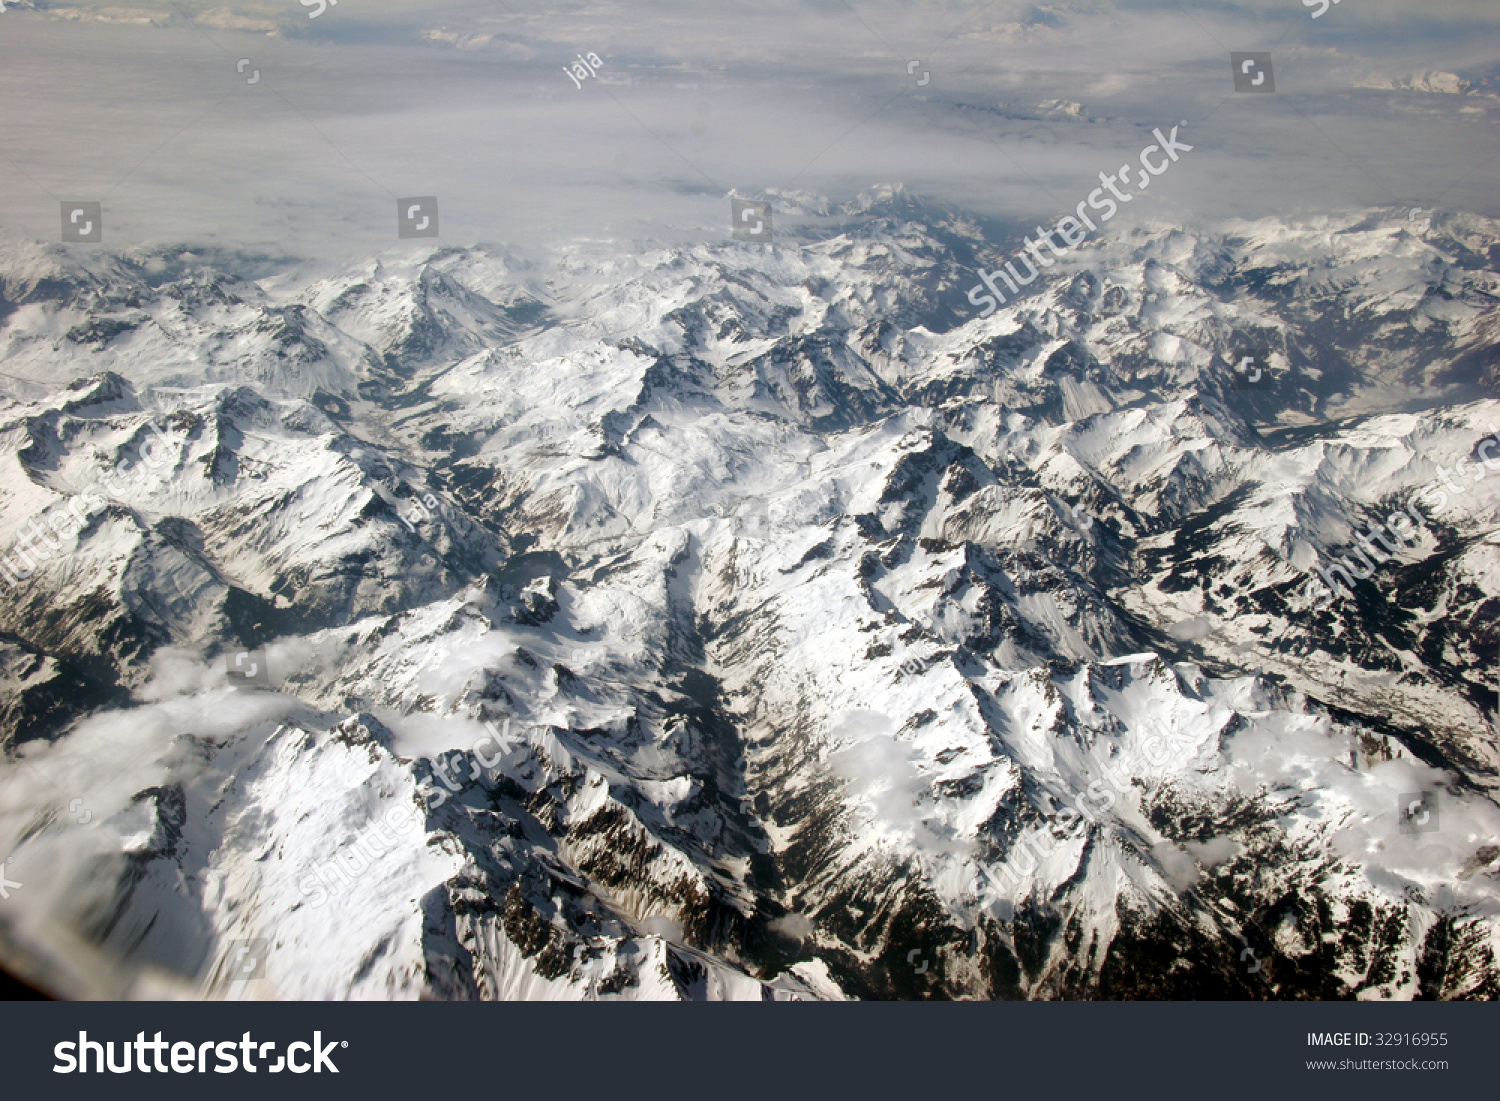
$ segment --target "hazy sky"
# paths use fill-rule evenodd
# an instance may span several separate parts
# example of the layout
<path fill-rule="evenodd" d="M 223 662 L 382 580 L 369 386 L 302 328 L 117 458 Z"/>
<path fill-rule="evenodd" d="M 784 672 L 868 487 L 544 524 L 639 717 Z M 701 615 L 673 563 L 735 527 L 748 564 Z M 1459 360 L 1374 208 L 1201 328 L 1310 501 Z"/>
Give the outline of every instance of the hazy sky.
<path fill-rule="evenodd" d="M 858 0 L 524 3 L 519 0 L 342 0 L 312 20 L 313 1 L 93 4 L 8 2 L 0 21 L 0 225 L 6 234 L 57 241 L 59 200 L 103 200 L 107 245 L 221 242 L 296 254 L 362 254 L 394 243 L 397 197 L 437 194 L 445 241 L 521 241 L 669 233 L 723 237 L 727 190 L 801 187 L 843 198 L 874 183 L 902 181 L 915 192 L 989 213 L 1056 218 L 1098 185 L 1098 173 L 1135 160 L 1156 125 L 1195 145 L 1129 213 L 1245 217 L 1395 203 L 1500 214 L 1500 5 L 1491 0 L 1343 0 L 1316 20 L 1301 0 L 1023 4 Z M 1229 51 L 1271 51 L 1276 94 L 1234 93 Z M 604 60 L 599 74 L 575 87 L 562 67 L 590 51 Z"/>

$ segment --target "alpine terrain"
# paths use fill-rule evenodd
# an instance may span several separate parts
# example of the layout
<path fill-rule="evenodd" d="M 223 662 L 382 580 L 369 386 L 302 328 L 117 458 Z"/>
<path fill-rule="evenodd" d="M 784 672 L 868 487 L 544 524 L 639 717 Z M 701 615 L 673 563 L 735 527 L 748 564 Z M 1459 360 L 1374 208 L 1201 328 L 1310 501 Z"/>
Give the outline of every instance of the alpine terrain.
<path fill-rule="evenodd" d="M 1309 220 L 1119 226 L 1047 267 L 1019 299 L 981 317 L 965 293 L 1022 246 L 1021 233 L 885 185 L 840 204 L 807 192 L 774 193 L 775 243 L 569 243 L 544 256 L 418 240 L 346 266 L 237 253 L 9 245 L 0 256 L 0 858 L 0 954 L 9 968 L 62 995 L 230 998 L 665 999 L 1500 998 L 1500 224 L 1479 216 L 1376 208 Z"/>

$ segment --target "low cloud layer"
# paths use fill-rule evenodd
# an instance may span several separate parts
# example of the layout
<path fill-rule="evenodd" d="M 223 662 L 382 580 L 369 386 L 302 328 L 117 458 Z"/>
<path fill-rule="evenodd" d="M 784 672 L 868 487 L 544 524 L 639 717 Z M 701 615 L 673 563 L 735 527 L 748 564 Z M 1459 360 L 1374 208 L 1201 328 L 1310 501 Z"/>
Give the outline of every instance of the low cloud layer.
<path fill-rule="evenodd" d="M 0 85 L 12 107 L 2 125 L 0 223 L 8 234 L 56 241 L 60 200 L 103 201 L 108 246 L 187 242 L 344 257 L 394 246 L 397 197 L 438 195 L 444 238 L 458 243 L 686 234 L 722 238 L 728 189 L 808 188 L 842 198 L 876 182 L 905 182 L 914 192 L 988 214 L 1055 218 L 1150 141 L 1152 127 L 1180 125 L 1194 157 L 1121 218 L 1254 216 L 1393 204 L 1499 212 L 1493 186 L 1500 105 L 1495 32 L 1500 13 L 1480 3 L 1340 5 L 1318 19 L 1294 0 L 1260 4 L 1117 4 L 671 3 L 345 3 L 322 11 L 290 1 L 223 5 L 60 5 L 0 15 Z M 1270 50 L 1276 94 L 1235 94 L 1230 81 L 1230 50 Z M 605 62 L 577 86 L 563 68 L 589 51 Z"/>

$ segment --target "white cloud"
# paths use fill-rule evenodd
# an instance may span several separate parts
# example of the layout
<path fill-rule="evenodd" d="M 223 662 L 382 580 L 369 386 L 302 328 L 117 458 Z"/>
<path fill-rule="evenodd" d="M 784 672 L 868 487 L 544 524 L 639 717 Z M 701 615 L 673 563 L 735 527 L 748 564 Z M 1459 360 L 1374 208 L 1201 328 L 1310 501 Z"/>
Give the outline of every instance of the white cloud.
<path fill-rule="evenodd" d="M 913 190 L 993 214 L 1052 215 L 1149 142 L 1150 128 L 1187 122 L 1194 159 L 1123 216 L 1257 215 L 1403 201 L 1487 209 L 1496 201 L 1475 165 L 1491 142 L 1498 109 L 1489 96 L 1424 96 L 1435 103 L 1415 112 L 1403 99 L 1425 94 L 1356 88 L 1416 72 L 1464 73 L 1491 63 L 1477 25 L 1496 17 L 1453 2 L 1404 11 L 1377 3 L 1276 32 L 1236 7 L 1123 4 L 1056 5 L 1028 23 L 1029 4 L 1001 3 L 976 18 L 972 4 L 860 2 L 858 19 L 840 4 L 554 3 L 517 9 L 473 2 L 371 3 L 333 8 L 313 22 L 295 5 L 198 4 L 190 27 L 176 5 L 137 3 L 130 22 L 105 5 L 70 6 L 94 20 L 61 24 L 21 11 L 5 24 L 15 55 L 0 72 L 0 90 L 26 111 L 3 129 L 10 160 L 27 173 L 0 197 L 0 220 L 11 233 L 53 239 L 59 197 L 104 198 L 108 244 L 185 240 L 344 256 L 394 246 L 394 198 L 437 193 L 447 239 L 525 241 L 674 232 L 722 237 L 726 190 L 800 185 L 844 195 L 879 181 L 905 181 Z M 1278 96 L 1233 95 L 1225 44 L 1274 50 Z M 597 51 L 606 61 L 598 81 L 577 90 L 560 69 L 579 51 Z M 263 79 L 247 87 L 235 71 L 236 59 L 249 56 Z M 906 73 L 907 52 L 933 77 L 924 88 Z"/>

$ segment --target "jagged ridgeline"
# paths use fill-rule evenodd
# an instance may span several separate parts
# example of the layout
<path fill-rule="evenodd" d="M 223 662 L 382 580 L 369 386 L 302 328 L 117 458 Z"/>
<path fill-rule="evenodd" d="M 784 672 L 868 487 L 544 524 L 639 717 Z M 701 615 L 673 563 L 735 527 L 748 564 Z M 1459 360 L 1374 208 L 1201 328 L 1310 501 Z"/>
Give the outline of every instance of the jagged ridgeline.
<path fill-rule="evenodd" d="M 0 851 L 10 854 L 0 947 L 10 967 L 65 992 L 309 998 L 1492 998 L 1500 994 L 1500 809 L 1496 809 L 1500 463 L 1484 446 L 1498 425 L 1495 222 L 1374 210 L 1305 223 L 1111 227 L 986 318 L 964 301 L 976 271 L 1012 255 L 1020 235 L 884 187 L 841 207 L 810 196 L 775 196 L 777 244 L 575 245 L 526 261 L 498 247 L 410 247 L 341 269 L 226 253 L 69 254 L 35 245 L 0 257 L 0 586 Z M 1364 548 L 1430 486 L 1452 484 L 1447 503 Z"/>

